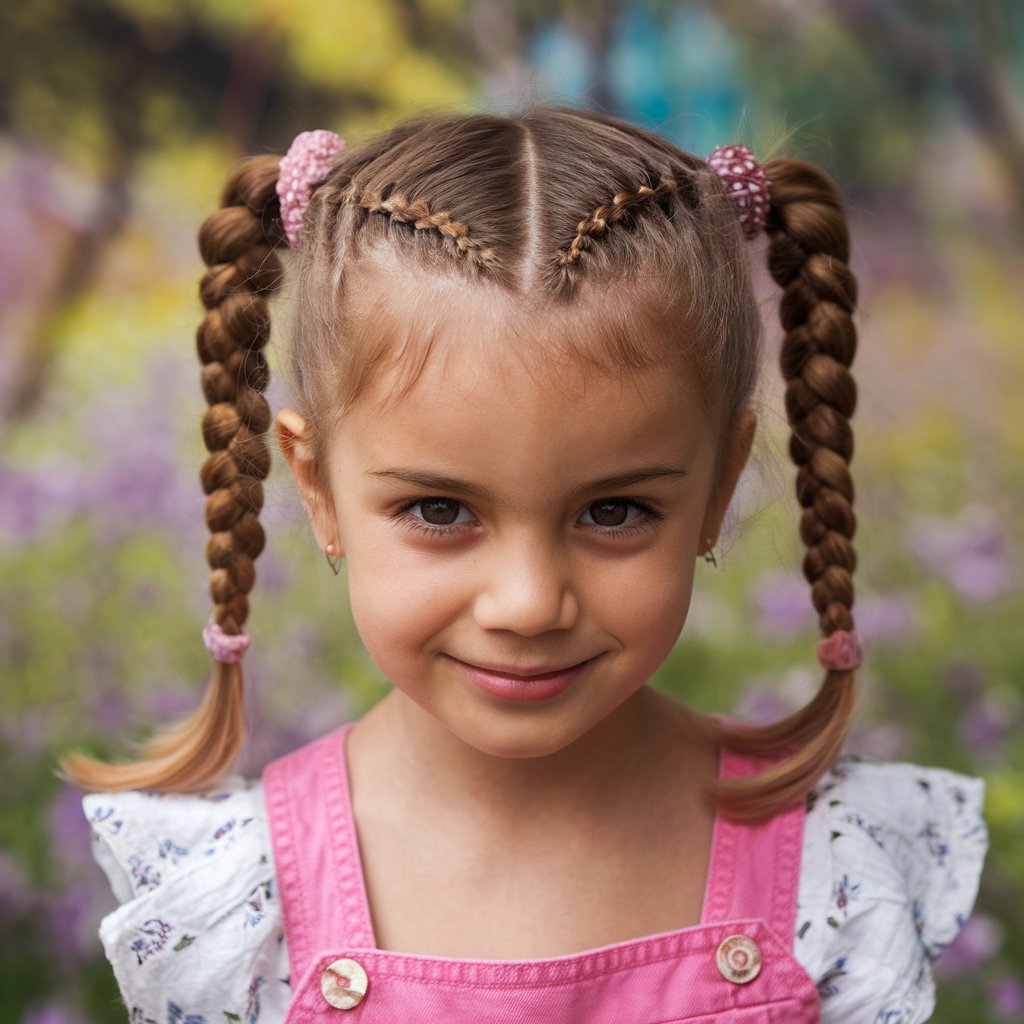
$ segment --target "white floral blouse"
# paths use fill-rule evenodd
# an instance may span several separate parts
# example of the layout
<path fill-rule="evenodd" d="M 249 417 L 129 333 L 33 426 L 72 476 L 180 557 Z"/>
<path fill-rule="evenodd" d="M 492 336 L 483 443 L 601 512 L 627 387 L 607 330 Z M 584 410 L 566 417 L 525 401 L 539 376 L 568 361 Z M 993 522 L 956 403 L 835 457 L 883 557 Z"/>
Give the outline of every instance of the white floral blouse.
<path fill-rule="evenodd" d="M 823 779 L 808 800 L 794 954 L 819 986 L 824 1024 L 915 1024 L 928 1019 L 935 1005 L 931 963 L 958 933 L 973 906 L 988 840 L 981 813 L 984 783 L 945 770 L 843 760 Z M 122 905 L 101 921 L 100 935 L 133 1024 L 282 1024 L 290 997 L 288 956 L 261 785 L 234 779 L 210 796 L 173 796 L 134 792 L 88 795 L 83 803 L 94 832 L 94 854 Z"/>

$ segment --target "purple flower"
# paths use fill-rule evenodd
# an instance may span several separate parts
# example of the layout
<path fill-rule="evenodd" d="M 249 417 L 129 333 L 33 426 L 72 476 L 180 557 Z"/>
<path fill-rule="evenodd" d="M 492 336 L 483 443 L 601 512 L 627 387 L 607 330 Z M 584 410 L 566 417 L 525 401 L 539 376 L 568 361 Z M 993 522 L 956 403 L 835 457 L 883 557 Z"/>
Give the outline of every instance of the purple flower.
<path fill-rule="evenodd" d="M 85 1024 L 85 1019 L 78 1011 L 58 1002 L 53 1002 L 30 1010 L 23 1020 L 23 1024 Z"/>
<path fill-rule="evenodd" d="M 1008 724 L 1005 717 L 993 713 L 992 709 L 982 704 L 968 709 L 960 719 L 958 732 L 962 742 L 978 761 L 991 762 L 997 760 L 1000 754 L 1000 747 L 1007 730 Z"/>
<path fill-rule="evenodd" d="M 56 859 L 68 869 L 77 870 L 92 864 L 90 845 L 90 829 L 83 812 L 80 792 L 68 785 L 62 785 L 50 806 L 47 821 L 50 844 Z"/>
<path fill-rule="evenodd" d="M 32 469 L 0 464 L 0 538 L 6 539 L 11 546 L 35 542 L 79 515 L 91 503 L 93 481 L 81 464 L 64 456 L 44 459 Z"/>
<path fill-rule="evenodd" d="M 148 693 L 144 702 L 144 712 L 151 720 L 166 723 L 175 722 L 193 713 L 201 703 L 203 692 L 203 682 L 197 681 L 194 686 L 187 688 L 179 684 L 161 685 L 153 689 Z"/>
<path fill-rule="evenodd" d="M 161 351 L 149 357 L 144 376 L 133 389 L 110 393 L 106 402 L 93 407 L 82 429 L 93 457 L 90 471 L 94 478 L 94 501 L 91 507 L 101 540 L 110 545 L 126 537 L 167 527 L 188 544 L 203 527 L 203 497 L 197 476 L 200 453 L 198 423 L 202 404 L 192 362 L 183 355 L 172 357 Z M 182 459 L 180 450 L 182 436 L 190 437 L 196 461 Z"/>
<path fill-rule="evenodd" d="M 993 981 L 988 988 L 988 994 L 991 1005 L 1001 1017 L 1007 1020 L 1020 1020 L 1024 1015 L 1024 984 L 1017 978 L 1009 976 L 1004 976 Z"/>
<path fill-rule="evenodd" d="M 49 706 L 36 706 L 23 711 L 0 724 L 0 735 L 22 761 L 28 761 L 38 756 L 46 745 L 53 733 L 51 710 Z M 7 792 L 8 788 L 5 780 L 0 776 L 0 792 Z"/>
<path fill-rule="evenodd" d="M 814 612 L 807 583 L 795 575 L 779 573 L 770 573 L 762 576 L 755 585 L 754 602 L 758 629 L 765 639 L 788 639 L 809 627 L 814 622 Z"/>
<path fill-rule="evenodd" d="M 3 926 L 25 916 L 33 906 L 35 902 L 30 884 L 19 865 L 8 855 L 0 850 L 0 934 L 2 934 Z"/>
<path fill-rule="evenodd" d="M 974 662 L 958 661 L 950 664 L 947 668 L 945 674 L 946 682 L 953 694 L 959 697 L 964 701 L 972 701 L 978 698 L 983 692 L 985 688 L 985 680 L 984 673 L 981 667 Z"/>
<path fill-rule="evenodd" d="M 909 643 L 917 629 L 918 620 L 917 609 L 910 598 L 896 594 L 861 598 L 853 610 L 857 630 L 865 641 L 871 641 L 873 646 L 888 643 L 896 645 Z"/>
<path fill-rule="evenodd" d="M 1020 716 L 1017 693 L 1006 688 L 995 688 L 970 703 L 962 714 L 959 724 L 959 734 L 963 743 L 980 762 L 992 763 L 1002 756 L 1002 744 L 1005 738 L 1019 727 Z"/>
<path fill-rule="evenodd" d="M 130 704 L 126 694 L 116 687 L 108 685 L 101 685 L 91 691 L 88 698 L 88 720 L 96 726 L 100 733 L 115 734 L 124 727 L 129 716 Z M 108 669 L 113 663 L 113 659 L 98 647 L 89 649 L 86 653 L 92 668 L 91 674 L 94 679 L 106 682 L 113 677 Z"/>
<path fill-rule="evenodd" d="M 945 579 L 964 598 L 975 603 L 987 603 L 1003 595 L 1014 585 L 1010 574 L 1004 534 L 993 510 L 983 506 L 969 506 L 955 519 L 941 519 L 934 517 L 920 517 L 912 523 L 906 534 L 907 548 L 915 554 L 924 567 Z"/>
<path fill-rule="evenodd" d="M 885 761 L 901 760 L 907 755 L 906 733 L 902 727 L 893 723 L 857 723 L 851 729 L 845 745 L 845 751 Z"/>
<path fill-rule="evenodd" d="M 999 950 L 1003 941 L 1003 932 L 999 924 L 990 917 L 976 913 L 969 918 L 955 939 L 945 950 L 936 962 L 936 975 L 948 977 L 961 974 L 991 959 Z"/>
<path fill-rule="evenodd" d="M 44 907 L 43 920 L 46 926 L 48 955 L 67 966 L 82 964 L 94 958 L 96 953 L 96 937 L 101 917 L 111 909 L 112 897 L 109 890 L 96 875 L 98 868 L 58 892 L 50 894 Z"/>
<path fill-rule="evenodd" d="M 738 702 L 737 713 L 741 720 L 757 725 L 768 724 L 783 718 L 792 710 L 776 689 L 765 687 L 753 687 L 745 692 Z"/>

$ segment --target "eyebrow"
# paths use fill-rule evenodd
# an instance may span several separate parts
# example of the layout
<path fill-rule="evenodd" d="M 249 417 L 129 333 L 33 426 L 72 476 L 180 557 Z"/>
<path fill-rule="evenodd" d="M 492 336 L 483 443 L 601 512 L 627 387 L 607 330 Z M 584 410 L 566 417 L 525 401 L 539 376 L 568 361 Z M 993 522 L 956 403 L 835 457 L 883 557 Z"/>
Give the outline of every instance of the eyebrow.
<path fill-rule="evenodd" d="M 367 471 L 368 476 L 397 479 L 420 487 L 432 493 L 446 493 L 457 492 L 493 500 L 494 494 L 489 489 L 473 483 L 452 477 L 425 472 L 413 468 L 397 467 Z M 613 491 L 656 479 L 670 477 L 685 477 L 690 474 L 686 468 L 663 465 L 651 465 L 587 482 L 574 489 L 572 495 L 597 491 Z"/>

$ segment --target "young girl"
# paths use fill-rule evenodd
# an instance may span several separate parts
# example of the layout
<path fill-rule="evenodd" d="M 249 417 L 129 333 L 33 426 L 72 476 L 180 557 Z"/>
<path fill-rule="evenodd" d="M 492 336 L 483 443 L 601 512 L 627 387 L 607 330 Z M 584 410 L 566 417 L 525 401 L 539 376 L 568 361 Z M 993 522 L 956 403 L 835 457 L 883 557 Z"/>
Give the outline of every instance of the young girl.
<path fill-rule="evenodd" d="M 656 1024 L 681 1021 L 903 1023 L 926 1020 L 934 1006 L 930 962 L 955 935 L 972 907 L 985 846 L 980 782 L 939 770 L 836 761 L 852 713 L 860 644 L 853 624 L 852 416 L 855 288 L 841 203 L 829 178 L 805 162 L 777 159 L 763 167 L 739 145 L 698 159 L 651 133 L 586 110 L 536 109 L 514 118 L 477 114 L 415 118 L 353 152 L 330 132 L 303 133 L 286 156 L 243 160 L 199 237 L 205 263 L 198 344 L 208 410 L 203 421 L 213 616 L 203 634 L 215 665 L 201 709 L 127 765 L 68 759 L 67 775 L 96 793 L 85 798 L 98 856 L 122 905 L 102 922 L 101 935 L 133 1022 L 554 1022 Z M 685 623 L 696 564 L 712 556 L 723 517 L 753 441 L 759 323 L 742 247 L 764 227 L 771 273 L 782 289 L 783 365 L 811 600 L 820 618 L 823 686 L 807 708 L 766 729 L 701 716 L 647 686 Z M 346 561 L 350 603 L 362 641 L 394 689 L 367 715 L 270 765 L 259 783 L 227 776 L 242 742 L 242 657 L 266 472 L 268 298 L 281 282 L 286 247 L 295 300 L 290 360 L 298 408 L 279 411 L 274 428 L 330 566 Z M 277 683 L 302 695 L 301 672 Z"/>

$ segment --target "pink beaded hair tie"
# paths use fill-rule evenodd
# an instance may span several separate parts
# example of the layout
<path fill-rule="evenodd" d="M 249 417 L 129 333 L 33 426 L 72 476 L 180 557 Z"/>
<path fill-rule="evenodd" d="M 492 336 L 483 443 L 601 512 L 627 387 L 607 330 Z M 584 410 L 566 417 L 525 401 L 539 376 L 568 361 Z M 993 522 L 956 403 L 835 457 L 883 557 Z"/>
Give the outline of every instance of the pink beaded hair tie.
<path fill-rule="evenodd" d="M 311 197 L 313 185 L 326 177 L 338 155 L 342 152 L 345 144 L 342 138 L 330 130 L 312 130 L 297 135 L 280 163 L 276 190 L 280 202 L 281 220 L 290 246 L 296 246 L 300 235 L 303 217 Z"/>
<path fill-rule="evenodd" d="M 205 645 L 215 661 L 223 663 L 232 664 L 239 662 L 247 651 L 251 640 L 250 636 L 244 632 L 236 635 L 225 633 L 221 626 L 211 619 L 202 631 L 202 637 Z"/>
<path fill-rule="evenodd" d="M 770 206 L 771 184 L 762 166 L 748 147 L 737 144 L 716 147 L 705 160 L 726 184 L 728 198 L 738 205 L 740 222 L 747 237 L 752 239 L 764 228 Z"/>
<path fill-rule="evenodd" d="M 817 652 L 819 661 L 824 669 L 836 671 L 851 671 L 861 664 L 863 653 L 861 638 L 858 633 L 842 630 L 837 630 L 818 643 Z"/>

